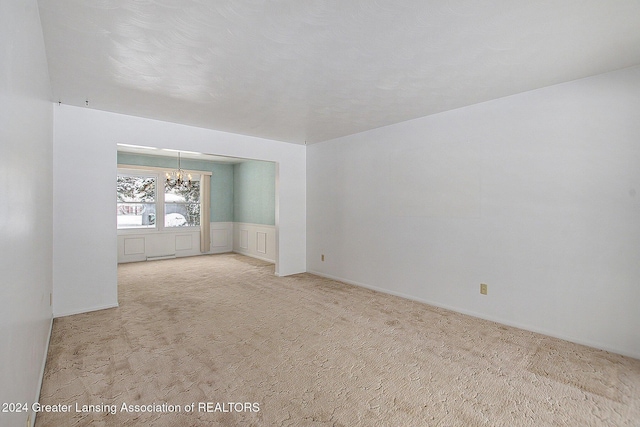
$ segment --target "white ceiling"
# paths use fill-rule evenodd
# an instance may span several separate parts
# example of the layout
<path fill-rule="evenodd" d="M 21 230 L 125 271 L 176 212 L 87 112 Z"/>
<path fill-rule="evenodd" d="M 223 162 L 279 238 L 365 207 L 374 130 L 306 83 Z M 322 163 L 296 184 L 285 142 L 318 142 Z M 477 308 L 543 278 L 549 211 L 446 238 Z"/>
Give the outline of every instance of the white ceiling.
<path fill-rule="evenodd" d="M 321 141 L 575 79 L 640 64 L 640 0 L 490 0 L 202 0 L 38 0 L 49 64 L 54 101 L 93 108 L 296 143 Z"/>

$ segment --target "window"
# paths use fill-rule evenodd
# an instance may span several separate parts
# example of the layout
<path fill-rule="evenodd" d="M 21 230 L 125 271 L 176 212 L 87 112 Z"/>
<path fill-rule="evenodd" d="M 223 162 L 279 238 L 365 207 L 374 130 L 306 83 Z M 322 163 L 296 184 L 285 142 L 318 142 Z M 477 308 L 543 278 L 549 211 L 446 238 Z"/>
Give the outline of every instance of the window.
<path fill-rule="evenodd" d="M 192 181 L 189 187 L 184 186 L 171 188 L 165 181 L 164 204 L 164 215 L 165 219 L 164 224 L 165 227 L 200 226 L 200 181 Z"/>
<path fill-rule="evenodd" d="M 119 174 L 117 177 L 117 229 L 146 228 L 154 228 L 156 223 L 156 186 L 157 178 L 152 176 L 140 176 Z"/>
<path fill-rule="evenodd" d="M 117 230 L 138 229 L 174 229 L 180 227 L 199 227 L 201 206 L 199 176 L 191 180 L 188 186 L 171 187 L 163 178 L 164 172 L 156 168 L 156 172 L 130 169 L 119 169 L 117 177 Z"/>

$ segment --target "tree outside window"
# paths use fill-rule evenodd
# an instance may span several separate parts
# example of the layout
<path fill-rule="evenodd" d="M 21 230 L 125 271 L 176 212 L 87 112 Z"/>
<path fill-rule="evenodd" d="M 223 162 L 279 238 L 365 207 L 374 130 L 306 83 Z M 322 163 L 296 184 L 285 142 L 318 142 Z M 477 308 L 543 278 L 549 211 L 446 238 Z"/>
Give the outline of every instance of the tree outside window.
<path fill-rule="evenodd" d="M 191 185 L 186 185 L 171 187 L 165 182 L 164 205 L 164 210 L 165 216 L 164 227 L 200 226 L 200 181 L 191 181 Z"/>
<path fill-rule="evenodd" d="M 154 228 L 156 223 L 156 177 L 150 177 L 127 175 L 117 175 L 117 229 L 144 228 Z"/>
<path fill-rule="evenodd" d="M 164 191 L 157 188 L 159 181 L 158 175 L 147 175 L 143 173 L 120 171 L 117 176 L 117 226 L 118 230 L 131 229 L 157 229 L 183 227 L 200 227 L 200 180 L 193 180 L 187 185 L 172 186 L 168 183 L 164 182 Z M 156 216 L 164 217 L 164 221 L 156 222 Z"/>

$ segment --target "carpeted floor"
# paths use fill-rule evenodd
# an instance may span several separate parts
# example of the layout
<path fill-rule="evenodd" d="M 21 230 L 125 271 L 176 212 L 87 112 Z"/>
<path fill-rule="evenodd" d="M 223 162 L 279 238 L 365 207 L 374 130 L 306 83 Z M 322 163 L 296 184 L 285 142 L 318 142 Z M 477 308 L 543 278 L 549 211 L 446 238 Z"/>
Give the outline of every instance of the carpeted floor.
<path fill-rule="evenodd" d="M 272 264 L 235 254 L 228 254 L 119 265 L 119 308 L 55 319 L 40 403 L 58 406 L 44 409 L 37 415 L 36 426 L 525 426 L 640 426 L 640 361 L 486 321 L 307 274 L 276 278 Z"/>

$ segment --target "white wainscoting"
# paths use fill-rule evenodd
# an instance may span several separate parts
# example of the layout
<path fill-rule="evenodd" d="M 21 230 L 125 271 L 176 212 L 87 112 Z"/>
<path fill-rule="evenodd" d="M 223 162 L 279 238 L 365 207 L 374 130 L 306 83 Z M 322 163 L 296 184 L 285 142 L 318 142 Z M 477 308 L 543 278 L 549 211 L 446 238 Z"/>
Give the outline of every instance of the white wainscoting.
<path fill-rule="evenodd" d="M 121 231 L 118 235 L 118 263 L 123 263 L 144 261 L 148 259 L 159 259 L 167 257 L 179 257 L 201 255 L 200 248 L 200 234 L 198 230 L 190 230 L 179 229 L 175 230 L 154 231 L 148 230 L 137 232 L 133 230 Z M 267 225 L 243 223 L 223 222 L 212 222 L 210 226 L 211 240 L 210 254 L 234 252 L 275 263 L 276 257 L 276 227 Z"/>
<path fill-rule="evenodd" d="M 210 253 L 225 253 L 233 251 L 233 238 L 234 222 L 212 222 L 210 226 L 211 228 L 211 244 Z"/>
<path fill-rule="evenodd" d="M 275 263 L 276 257 L 276 227 L 267 225 L 243 223 L 234 223 L 233 242 L 233 251 L 245 255 Z"/>
<path fill-rule="evenodd" d="M 200 231 L 196 229 L 159 230 L 147 230 L 143 232 L 137 232 L 133 230 L 119 231 L 118 236 L 118 263 L 122 263 L 144 261 L 148 259 L 158 259 L 166 257 L 179 257 L 200 255 Z M 213 222 L 210 224 L 211 242 L 210 253 L 224 253 L 233 251 L 233 236 L 234 222 Z"/>

